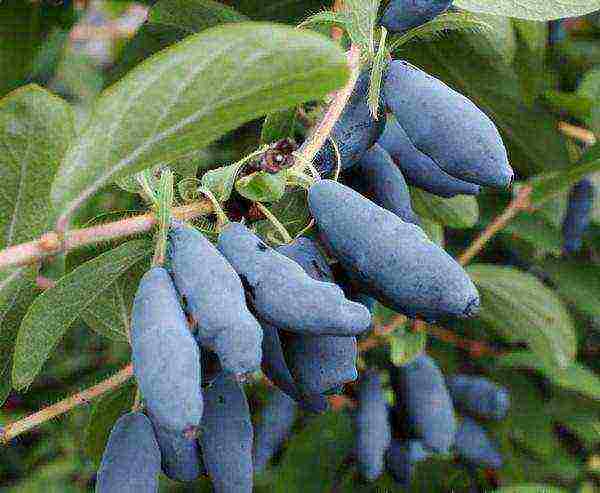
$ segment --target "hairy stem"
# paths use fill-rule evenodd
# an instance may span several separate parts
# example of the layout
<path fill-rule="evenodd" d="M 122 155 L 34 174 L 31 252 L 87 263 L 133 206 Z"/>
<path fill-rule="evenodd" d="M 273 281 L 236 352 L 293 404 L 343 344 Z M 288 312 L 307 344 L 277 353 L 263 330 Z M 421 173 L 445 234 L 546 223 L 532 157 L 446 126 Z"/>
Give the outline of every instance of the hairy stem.
<path fill-rule="evenodd" d="M 477 256 L 490 240 L 499 232 L 521 211 L 527 209 L 530 205 L 530 195 L 533 189 L 528 186 L 524 186 L 513 200 L 509 204 L 506 209 L 489 224 L 486 228 L 458 258 L 458 262 L 463 266 L 467 265 L 475 256 Z"/>
<path fill-rule="evenodd" d="M 0 443 L 6 444 L 15 437 L 36 427 L 47 421 L 63 414 L 80 405 L 87 404 L 92 400 L 118 387 L 128 381 L 133 376 L 133 365 L 129 364 L 113 376 L 81 392 L 71 396 L 51 406 L 45 408 L 33 414 L 0 429 Z"/>
<path fill-rule="evenodd" d="M 79 248 L 149 231 L 157 222 L 155 213 L 147 213 L 141 215 L 102 225 L 71 231 L 67 233 L 62 243 L 55 232 L 47 233 L 38 240 L 10 247 L 0 252 L 0 270 L 8 267 L 32 264 L 60 252 L 66 252 Z M 172 212 L 177 219 L 187 221 L 203 215 L 212 214 L 212 205 L 207 199 L 199 202 L 175 208 Z"/>
<path fill-rule="evenodd" d="M 580 127 L 572 125 L 566 122 L 559 122 L 558 126 L 558 130 L 564 135 L 572 139 L 591 146 L 596 143 L 596 138 L 593 132 L 587 129 Z"/>
<path fill-rule="evenodd" d="M 351 72 L 350 77 L 346 85 L 336 93 L 326 112 L 324 117 L 314 129 L 310 136 L 301 146 L 300 152 L 304 160 L 308 161 L 312 161 L 319 150 L 324 144 L 335 124 L 341 115 L 351 95 L 359 75 L 360 51 L 358 46 L 352 45 L 348 54 L 348 65 Z"/>

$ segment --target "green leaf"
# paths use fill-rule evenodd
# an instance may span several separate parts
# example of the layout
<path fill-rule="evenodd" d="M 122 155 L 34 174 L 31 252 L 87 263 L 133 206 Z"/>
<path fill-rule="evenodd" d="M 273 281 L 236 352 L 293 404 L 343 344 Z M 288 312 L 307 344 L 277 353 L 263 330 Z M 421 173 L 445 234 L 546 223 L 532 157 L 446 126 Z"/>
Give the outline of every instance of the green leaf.
<path fill-rule="evenodd" d="M 427 218 L 421 218 L 421 226 L 431 241 L 432 241 L 444 249 L 445 240 L 444 235 L 444 227 L 439 223 L 433 221 Z"/>
<path fill-rule="evenodd" d="M 310 220 L 306 197 L 306 192 L 302 189 L 288 189 L 282 199 L 269 207 L 270 212 L 274 215 L 285 228 L 291 236 L 297 235 L 300 231 L 306 227 Z M 256 228 L 260 236 L 264 238 L 268 238 L 273 235 L 277 236 L 277 232 L 268 220 L 258 221 Z"/>
<path fill-rule="evenodd" d="M 21 268 L 15 271 L 0 272 L 0 321 L 0 407 L 8 396 L 12 387 L 11 372 L 14 348 L 19 326 L 24 315 L 37 294 L 35 283 L 37 268 L 34 266 Z"/>
<path fill-rule="evenodd" d="M 501 235 L 509 242 L 518 239 L 526 242 L 536 248 L 538 252 L 551 254 L 557 256 L 561 254 L 562 238 L 562 234 L 555 226 L 547 221 L 543 215 L 535 213 L 531 214 L 519 214 L 502 230 Z"/>
<path fill-rule="evenodd" d="M 518 352 L 513 352 L 501 357 L 498 362 L 500 365 L 511 368 L 523 368 L 532 369 L 540 372 L 554 384 L 564 389 L 575 392 L 596 401 L 600 401 L 600 378 L 587 368 L 577 363 L 573 363 L 563 368 L 557 367 L 544 362 L 539 355 L 523 351 Z"/>
<path fill-rule="evenodd" d="M 543 93 L 543 102 L 554 112 L 560 114 L 566 114 L 582 121 L 589 121 L 592 109 L 593 100 L 587 97 L 573 93 L 563 92 L 552 90 L 548 90 Z"/>
<path fill-rule="evenodd" d="M 39 237 L 45 231 L 48 221 L 48 198 L 52 181 L 70 142 L 74 135 L 74 117 L 70 106 L 64 101 L 36 85 L 28 85 L 11 93 L 0 101 L 0 249 Z"/>
<path fill-rule="evenodd" d="M 261 144 L 267 144 L 288 138 L 293 138 L 297 112 L 296 107 L 292 107 L 280 111 L 269 113 L 264 120 L 261 133 Z"/>
<path fill-rule="evenodd" d="M 228 200 L 233 190 L 236 178 L 242 164 L 237 163 L 235 164 L 221 167 L 214 170 L 211 170 L 204 174 L 201 181 L 202 186 L 210 190 L 221 203 Z"/>
<path fill-rule="evenodd" d="M 596 317 L 600 316 L 600 308 L 598 301 L 600 298 L 600 266 L 594 264 L 590 262 L 566 261 L 551 260 L 549 259 L 542 264 L 543 273 L 547 274 L 560 295 L 566 300 L 574 305 L 578 309 L 592 317 Z"/>
<path fill-rule="evenodd" d="M 479 208 L 476 198 L 472 196 L 460 195 L 447 199 L 429 193 L 417 188 L 411 188 L 411 196 L 415 212 L 419 215 L 430 220 L 452 228 L 463 229 L 472 228 L 477 222 L 479 218 Z"/>
<path fill-rule="evenodd" d="M 412 332 L 404 330 L 396 331 L 396 332 L 389 336 L 390 354 L 391 362 L 396 366 L 404 366 L 410 362 L 425 350 L 427 342 L 427 335 L 425 331 Z M 397 332 L 401 332 L 401 334 L 395 333 Z"/>
<path fill-rule="evenodd" d="M 129 411 L 134 403 L 136 387 L 131 381 L 112 392 L 104 396 L 93 405 L 85 432 L 85 451 L 87 455 L 97 467 L 99 465 L 111 430 L 118 418 Z"/>
<path fill-rule="evenodd" d="M 466 268 L 479 290 L 482 304 L 479 318 L 488 326 L 512 342 L 526 342 L 541 360 L 550 361 L 559 366 L 566 367 L 572 362 L 576 354 L 576 339 L 573 323 L 562 302 L 554 292 L 543 284 L 534 276 L 509 267 L 481 264 L 476 264 Z"/>
<path fill-rule="evenodd" d="M 576 165 L 566 170 L 543 174 L 531 178 L 527 183 L 534 188 L 530 197 L 532 207 L 539 207 L 548 200 L 565 191 L 588 174 L 600 171 L 600 144 L 597 144 L 587 150 Z"/>
<path fill-rule="evenodd" d="M 313 14 L 300 23 L 298 27 L 302 27 L 309 28 L 317 26 L 327 26 L 331 27 L 336 26 L 341 28 L 345 31 L 348 31 L 351 27 L 352 18 L 345 12 L 334 12 L 330 10 L 325 10 L 314 14 Z"/>
<path fill-rule="evenodd" d="M 371 57 L 375 54 L 374 37 L 374 30 L 376 25 L 380 0 L 345 0 L 342 5 L 342 10 L 349 18 L 349 22 L 347 28 L 347 32 L 353 43 L 361 47 L 361 52 L 370 55 Z"/>
<path fill-rule="evenodd" d="M 600 0 L 546 0 L 542 1 L 536 0 L 454 0 L 454 6 L 474 12 L 479 12 L 511 17 L 541 21 L 546 20 L 558 19 L 583 15 L 594 11 L 600 9 Z"/>
<path fill-rule="evenodd" d="M 271 486 L 274 493 L 319 493 L 330 490 L 338 470 L 346 455 L 351 450 L 353 442 L 353 435 L 351 423 L 349 417 L 343 413 L 327 413 L 310 420 L 307 426 L 289 440 L 288 446 L 277 469 L 277 482 Z"/>
<path fill-rule="evenodd" d="M 16 343 L 13 367 L 13 382 L 16 389 L 24 389 L 30 385 L 67 330 L 88 308 L 92 307 L 97 297 L 112 286 L 120 276 L 143 258 L 150 254 L 151 244 L 146 240 L 135 240 L 126 243 L 83 264 L 59 280 L 53 288 L 47 290 L 36 298 L 26 315 L 21 325 Z"/>
<path fill-rule="evenodd" d="M 262 171 L 253 173 L 242 178 L 236 182 L 235 187 L 238 193 L 249 200 L 257 202 L 276 202 L 282 198 L 285 192 L 286 182 L 284 173 L 271 174 Z"/>
<path fill-rule="evenodd" d="M 245 14 L 256 20 L 263 20 L 284 22 L 294 24 L 306 17 L 307 12 L 315 12 L 323 8 L 323 0 L 271 0 L 267 1 L 263 0 L 229 0 L 228 4 Z"/>
<path fill-rule="evenodd" d="M 54 213 L 61 227 L 65 227 L 69 219 L 85 200 L 106 183 L 159 163 L 167 164 L 188 155 L 191 151 L 204 147 L 225 133 L 250 120 L 271 111 L 292 106 L 308 100 L 320 98 L 342 85 L 348 77 L 348 70 L 343 52 L 337 45 L 322 36 L 282 26 L 250 23 L 241 23 L 211 28 L 159 53 L 131 72 L 103 94 L 98 100 L 90 124 L 70 148 L 52 187 Z"/>
<path fill-rule="evenodd" d="M 189 35 L 217 25 L 223 23 L 239 22 L 247 20 L 249 18 L 234 9 L 216 1 L 210 0 L 160 0 L 151 9 L 148 16 L 148 23 L 153 24 L 159 24 L 175 27 L 186 31 Z"/>
<path fill-rule="evenodd" d="M 111 288 L 103 291 L 96 299 L 93 305 L 87 308 L 82 314 L 82 318 L 88 327 L 101 335 L 117 342 L 128 343 L 128 337 L 130 326 L 130 316 L 136 291 L 141 278 L 150 267 L 151 255 L 148 251 L 148 255 L 142 258 L 115 281 Z"/>
<path fill-rule="evenodd" d="M 490 32 L 495 32 L 489 22 L 485 19 L 467 12 L 447 12 L 422 25 L 415 28 L 402 35 L 391 36 L 389 47 L 390 51 L 393 51 L 412 41 L 428 41 L 438 39 L 444 35 L 449 31 L 456 31 L 476 33 L 489 31 Z"/>
<path fill-rule="evenodd" d="M 368 96 L 368 104 L 372 114 L 375 119 L 384 118 L 386 115 L 378 115 L 378 111 L 381 94 L 381 87 L 384 71 L 388 65 L 388 51 L 386 48 L 387 30 L 383 27 L 381 27 L 381 35 L 378 48 L 372 63 Z"/>

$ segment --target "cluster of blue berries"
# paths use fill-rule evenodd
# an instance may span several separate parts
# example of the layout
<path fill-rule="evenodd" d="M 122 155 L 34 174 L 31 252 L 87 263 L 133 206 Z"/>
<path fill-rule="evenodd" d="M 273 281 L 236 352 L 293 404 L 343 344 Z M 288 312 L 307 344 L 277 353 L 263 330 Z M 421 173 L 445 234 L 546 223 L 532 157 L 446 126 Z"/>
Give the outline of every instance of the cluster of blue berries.
<path fill-rule="evenodd" d="M 370 73 L 362 72 L 347 107 L 331 133 L 341 158 L 344 184 L 328 179 L 319 180 L 309 189 L 308 203 L 318 231 L 316 238 L 303 237 L 274 250 L 245 225 L 234 221 L 221 229 L 216 247 L 194 228 L 174 222 L 170 230 L 166 267 L 152 267 L 141 280 L 132 311 L 131 336 L 133 366 L 145 409 L 122 416 L 112 430 L 98 474 L 96 492 L 156 491 L 160 470 L 174 480 L 189 481 L 207 473 L 216 492 L 251 492 L 253 472 L 262 470 L 290 431 L 298 406 L 312 413 L 328 409 L 327 395 L 340 392 L 346 383 L 357 380 L 357 336 L 369 330 L 375 301 L 407 316 L 431 321 L 474 316 L 480 305 L 478 292 L 463 268 L 425 235 L 410 204 L 409 184 L 444 197 L 478 193 L 481 186 L 509 187 L 513 176 L 498 129 L 471 101 L 405 61 L 392 61 L 385 70 L 379 120 L 373 118 L 367 101 Z M 396 391 L 398 405 L 389 412 L 376 374 L 366 373 L 360 384 L 357 422 L 358 460 L 365 478 L 373 479 L 382 472 L 385 462 L 396 477 L 407 482 L 412 464 L 434 452 L 447 453 L 452 445 L 468 460 L 497 467 L 499 459 L 482 429 L 467 417 L 457 426 L 450 396 L 480 417 L 501 417 L 506 411 L 501 391 L 489 383 L 458 376 L 447 387 L 434 362 L 422 355 L 400 370 L 402 383 Z M 406 30 L 445 11 L 452 2 L 390 2 L 381 22 L 392 30 Z M 260 369 L 278 389 L 264 411 L 264 418 L 254 431 L 240 376 Z M 315 158 L 315 166 L 326 177 L 338 166 L 336 149 L 329 140 Z M 400 405 L 414 435 L 407 441 L 395 442 L 391 417 L 399 413 Z M 327 255 L 335 260 L 341 272 L 333 274 Z M 394 115 L 385 120 L 386 109 Z"/>
<path fill-rule="evenodd" d="M 409 486 L 415 465 L 435 454 L 449 454 L 453 449 L 457 456 L 470 465 L 496 469 L 502 467 L 502 458 L 496 446 L 480 423 L 486 420 L 499 420 L 505 417 L 509 408 L 509 395 L 507 390 L 483 377 L 464 375 L 455 375 L 446 381 L 434 361 L 424 353 L 410 363 L 402 367 L 394 367 L 390 373 L 390 382 L 394 395 L 395 403 L 391 408 L 387 403 L 379 375 L 374 372 L 365 372 L 359 384 L 358 395 L 358 408 L 356 414 L 356 451 L 359 470 L 364 478 L 371 481 L 377 479 L 387 468 L 397 482 Z M 463 415 L 461 422 L 456 419 L 455 406 Z"/>

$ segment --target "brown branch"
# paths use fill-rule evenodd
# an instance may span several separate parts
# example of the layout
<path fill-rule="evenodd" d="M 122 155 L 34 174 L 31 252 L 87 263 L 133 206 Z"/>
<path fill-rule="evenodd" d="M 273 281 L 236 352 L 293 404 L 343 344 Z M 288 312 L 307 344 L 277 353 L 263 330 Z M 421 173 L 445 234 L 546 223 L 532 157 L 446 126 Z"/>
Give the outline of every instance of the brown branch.
<path fill-rule="evenodd" d="M 334 26 L 331 30 L 331 36 L 334 41 L 339 42 L 343 36 L 344 32 L 340 27 Z M 334 12 L 338 12 L 342 10 L 343 4 L 343 0 L 335 0 L 332 11 L 333 10 Z"/>
<path fill-rule="evenodd" d="M 67 252 L 74 249 L 104 242 L 149 231 L 156 223 L 156 217 L 154 213 L 148 213 L 102 225 L 72 231 L 68 232 L 62 244 L 56 232 L 45 233 L 40 239 L 30 242 L 10 247 L 0 252 L 0 270 L 13 266 L 21 266 L 31 264 L 62 251 Z M 209 201 L 202 201 L 196 203 L 174 208 L 173 213 L 174 217 L 183 220 L 190 220 L 203 215 L 209 215 L 212 211 L 212 206 Z"/>
<path fill-rule="evenodd" d="M 489 224 L 486 228 L 458 258 L 458 262 L 463 266 L 467 265 L 485 246 L 496 234 L 500 231 L 521 211 L 527 209 L 530 205 L 530 195 L 533 189 L 528 186 L 524 186 L 513 200 L 509 204 L 506 209 Z"/>
<path fill-rule="evenodd" d="M 572 139 L 580 142 L 590 146 L 595 144 L 597 140 L 593 132 L 584 128 L 572 125 L 568 123 L 562 121 L 558 123 L 558 130 L 564 135 Z"/>
<path fill-rule="evenodd" d="M 111 377 L 81 392 L 71 396 L 51 406 L 45 408 L 33 414 L 6 426 L 0 429 L 0 444 L 7 444 L 11 439 L 36 427 L 47 421 L 63 414 L 80 405 L 86 404 L 108 392 L 118 387 L 130 379 L 133 374 L 133 367 L 131 363 Z"/>
<path fill-rule="evenodd" d="M 335 124 L 341 115 L 351 95 L 359 75 L 360 51 L 358 46 L 352 45 L 348 54 L 348 65 L 351 72 L 350 77 L 346 85 L 336 93 L 323 118 L 302 145 L 299 151 L 303 162 L 311 162 L 324 144 L 329 136 Z"/>

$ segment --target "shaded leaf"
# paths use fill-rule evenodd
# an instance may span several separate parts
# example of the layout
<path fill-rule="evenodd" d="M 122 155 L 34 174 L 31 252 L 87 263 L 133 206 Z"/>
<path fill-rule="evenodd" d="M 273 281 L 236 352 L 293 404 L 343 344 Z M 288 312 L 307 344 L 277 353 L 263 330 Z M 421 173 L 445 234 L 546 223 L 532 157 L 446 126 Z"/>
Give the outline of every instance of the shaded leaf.
<path fill-rule="evenodd" d="M 450 198 L 444 198 L 429 193 L 417 188 L 411 188 L 411 196 L 415 212 L 420 216 L 432 221 L 437 222 L 449 227 L 458 229 L 471 228 L 476 224 L 479 218 L 479 208 L 476 198 L 472 196 L 460 195 Z"/>
<path fill-rule="evenodd" d="M 59 280 L 53 288 L 47 290 L 38 297 L 29 309 L 20 327 L 16 343 L 12 375 L 15 388 L 24 389 L 30 385 L 67 330 L 95 301 L 98 296 L 107 289 L 111 289 L 114 282 L 125 272 L 150 253 L 151 245 L 147 240 L 135 240 L 126 243 L 83 264 Z"/>
<path fill-rule="evenodd" d="M 268 114 L 263 123 L 261 134 L 261 144 L 267 144 L 288 138 L 293 138 L 296 119 L 296 106 Z"/>
<path fill-rule="evenodd" d="M 575 392 L 596 401 L 600 400 L 600 379 L 589 369 L 577 363 L 573 363 L 563 368 L 556 367 L 543 362 L 538 355 L 528 352 L 520 351 L 522 352 L 513 352 L 501 357 L 498 362 L 502 366 L 513 368 L 523 368 L 532 369 L 540 372 L 554 384 L 564 389 Z"/>
<path fill-rule="evenodd" d="M 241 23 L 217 27 L 193 36 L 162 52 L 135 69 L 101 96 L 96 105 L 90 124 L 69 149 L 52 187 L 52 198 L 55 216 L 62 228 L 83 202 L 106 183 L 159 163 L 169 164 L 210 143 L 241 124 L 268 112 L 324 96 L 344 83 L 348 75 L 344 54 L 339 47 L 322 36 L 281 26 L 250 23 Z"/>
<path fill-rule="evenodd" d="M 566 170 L 547 173 L 533 177 L 528 182 L 533 188 L 530 198 L 532 207 L 538 207 L 544 204 L 548 200 L 563 192 L 567 191 L 574 184 L 579 181 L 588 174 L 600 171 L 600 144 L 597 144 L 587 150 L 576 165 Z"/>
<path fill-rule="evenodd" d="M 576 339 L 573 323 L 562 302 L 554 292 L 539 281 L 535 276 L 510 267 L 481 264 L 475 264 L 466 269 L 479 290 L 481 298 L 481 309 L 479 317 L 484 323 L 510 341 L 527 343 L 540 360 L 550 361 L 559 366 L 566 367 L 572 362 L 576 354 Z"/>
<path fill-rule="evenodd" d="M 521 485 L 509 486 L 498 489 L 492 493 L 567 493 L 567 490 L 557 487 L 551 485 L 541 484 L 523 484 Z"/>
<path fill-rule="evenodd" d="M 344 460 L 345 456 L 351 450 L 353 441 L 352 427 L 349 417 L 343 413 L 327 413 L 310 420 L 308 424 L 302 431 L 291 438 L 277 470 L 277 481 L 272 485 L 274 493 L 320 493 L 331 488 L 338 469 Z"/>
<path fill-rule="evenodd" d="M 574 305 L 578 309 L 584 312 L 593 318 L 600 316 L 600 306 L 598 302 L 600 299 L 600 267 L 589 262 L 547 260 L 542 265 L 543 272 L 550 277 L 558 292 L 563 298 Z"/>
<path fill-rule="evenodd" d="M 247 20 L 249 18 L 232 8 L 216 1 L 210 0 L 160 0 L 151 9 L 148 16 L 148 22 L 152 24 L 160 24 L 175 27 L 184 30 L 189 34 L 193 34 L 222 23 L 239 22 Z"/>

